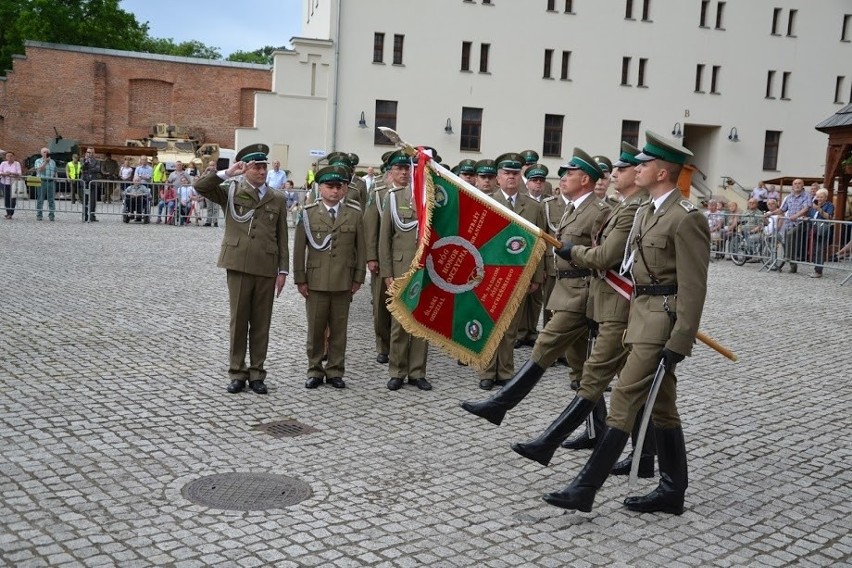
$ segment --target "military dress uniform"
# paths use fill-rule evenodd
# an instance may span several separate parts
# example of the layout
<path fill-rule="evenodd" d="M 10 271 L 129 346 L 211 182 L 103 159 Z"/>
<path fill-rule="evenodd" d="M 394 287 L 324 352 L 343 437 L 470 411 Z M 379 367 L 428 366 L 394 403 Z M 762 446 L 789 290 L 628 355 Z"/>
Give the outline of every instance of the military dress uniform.
<path fill-rule="evenodd" d="M 552 246 L 548 245 L 544 256 L 545 278 L 545 282 L 543 287 L 542 310 L 542 326 L 546 326 L 551 317 L 552 312 L 546 307 L 556 282 L 556 277 L 555 258 Z M 542 200 L 542 206 L 544 210 L 548 233 L 555 238 L 560 223 L 568 202 L 560 194 L 548 197 Z"/>
<path fill-rule="evenodd" d="M 223 207 L 225 214 L 225 229 L 217 266 L 226 269 L 230 304 L 230 341 L 229 374 L 232 380 L 264 381 L 266 374 L 264 367 L 267 352 L 276 277 L 289 271 L 289 257 L 286 201 L 282 195 L 264 186 L 254 188 L 241 177 L 227 180 L 224 172 L 209 173 L 197 179 L 194 185 L 199 194 Z M 245 364 L 247 345 L 249 349 L 250 365 Z M 222 181 L 230 181 L 229 189 L 221 188 Z M 246 158 L 253 161 L 252 154 L 247 154 Z M 266 161 L 266 155 L 262 152 L 262 161 Z"/>
<path fill-rule="evenodd" d="M 377 356 L 377 361 L 387 364 L 390 345 L 391 315 L 387 308 L 387 287 L 380 273 L 371 273 L 372 310 Z M 364 220 L 366 247 L 366 261 L 380 263 L 379 246 L 380 232 L 382 219 L 384 215 L 384 205 L 388 190 L 383 176 L 375 179 L 372 190 L 368 198 L 367 205 L 364 215 Z"/>
<path fill-rule="evenodd" d="M 321 200 L 305 208 L 295 230 L 293 266 L 294 282 L 298 285 L 306 283 L 309 293 L 306 299 L 308 378 L 324 378 L 335 386 L 343 386 L 334 380 L 344 378 L 348 322 L 353 283 L 362 284 L 365 278 L 366 248 L 362 212 L 356 203 L 342 201 L 329 209 Z M 322 364 L 325 347 L 325 329 L 330 329 L 326 366 Z M 320 170 L 316 176 L 321 180 L 324 172 Z"/>

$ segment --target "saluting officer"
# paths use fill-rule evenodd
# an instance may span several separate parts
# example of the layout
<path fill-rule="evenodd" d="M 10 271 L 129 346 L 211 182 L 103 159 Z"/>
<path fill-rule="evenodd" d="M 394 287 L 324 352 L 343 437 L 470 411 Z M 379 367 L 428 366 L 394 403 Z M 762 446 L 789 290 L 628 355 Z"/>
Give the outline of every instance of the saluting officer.
<path fill-rule="evenodd" d="M 629 252 L 623 262 L 633 272 L 634 292 L 625 339 L 630 352 L 612 394 L 610 414 L 602 438 L 586 464 L 571 484 L 561 491 L 544 495 L 544 501 L 562 508 L 590 511 L 597 491 L 603 484 L 625 445 L 638 412 L 647 399 L 655 372 L 662 363 L 664 372 L 653 410 L 660 474 L 659 486 L 647 496 L 626 498 L 624 503 L 630 510 L 682 514 L 688 480 L 685 444 L 676 402 L 675 365 L 691 354 L 705 300 L 710 249 L 710 234 L 707 222 L 690 201 L 684 199 L 677 187 L 677 180 L 690 151 L 677 143 L 647 130 L 646 145 L 636 157 L 641 163 L 636 169 L 636 185 L 648 190 L 651 202 L 638 210 L 636 225 L 628 238 Z"/>
<path fill-rule="evenodd" d="M 229 375 L 232 379 L 227 389 L 231 394 L 244 390 L 247 380 L 251 390 L 258 394 L 266 394 L 264 362 L 266 358 L 272 309 L 275 295 L 279 295 L 285 283 L 289 268 L 289 256 L 286 200 L 281 194 L 267 187 L 265 183 L 269 148 L 264 144 L 255 144 L 242 149 L 236 156 L 236 162 L 226 170 L 215 172 L 215 163 L 211 162 L 209 171 L 195 182 L 195 188 L 202 196 L 222 206 L 225 212 L 225 229 L 218 266 L 227 270 L 230 308 L 230 352 Z M 247 336 L 250 359 L 249 368 L 245 364 Z M 228 190 L 221 187 L 222 181 L 229 181 Z"/>
<path fill-rule="evenodd" d="M 315 389 L 325 380 L 335 388 L 344 388 L 345 360 L 349 311 L 352 298 L 365 280 L 366 247 L 362 214 L 357 203 L 342 201 L 350 177 L 347 169 L 339 166 L 328 166 L 315 173 L 321 199 L 305 208 L 296 227 L 294 242 L 294 280 L 301 295 L 306 299 L 307 321 L 307 349 L 308 363 L 306 388 Z M 322 364 L 325 347 L 325 329 L 330 329 L 326 366 Z"/>
<path fill-rule="evenodd" d="M 379 264 L 379 242 L 381 222 L 384 212 L 384 201 L 388 190 L 386 176 L 388 158 L 394 153 L 390 151 L 382 155 L 381 175 L 375 178 L 367 202 L 364 218 L 367 268 L 370 274 L 371 282 L 372 306 L 374 329 L 377 355 L 375 360 L 383 365 L 389 362 L 391 316 L 387 308 L 387 287 L 384 280 L 380 275 Z"/>

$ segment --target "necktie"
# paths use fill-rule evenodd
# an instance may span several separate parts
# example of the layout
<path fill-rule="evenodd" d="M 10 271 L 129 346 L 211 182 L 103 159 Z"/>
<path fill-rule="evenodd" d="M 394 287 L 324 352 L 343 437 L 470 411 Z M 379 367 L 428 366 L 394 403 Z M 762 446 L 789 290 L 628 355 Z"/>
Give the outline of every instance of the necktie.
<path fill-rule="evenodd" d="M 510 196 L 508 199 L 508 205 L 510 209 L 514 211 L 514 204 L 515 198 L 514 196 Z"/>
<path fill-rule="evenodd" d="M 574 211 L 575 207 L 573 202 L 571 203 L 570 203 L 566 206 L 565 215 L 569 215 Z"/>
<path fill-rule="evenodd" d="M 333 223 L 336 219 L 336 210 L 335 208 L 331 208 L 330 210 L 329 208 L 329 213 Z"/>

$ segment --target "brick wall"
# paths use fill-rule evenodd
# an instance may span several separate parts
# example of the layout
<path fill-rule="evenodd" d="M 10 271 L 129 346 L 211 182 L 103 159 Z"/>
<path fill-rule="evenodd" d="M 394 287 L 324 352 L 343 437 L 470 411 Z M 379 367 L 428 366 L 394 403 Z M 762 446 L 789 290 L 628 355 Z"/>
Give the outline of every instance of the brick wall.
<path fill-rule="evenodd" d="M 64 138 L 90 143 L 124 145 L 125 140 L 146 137 L 155 123 L 184 125 L 201 140 L 232 148 L 234 144 L 234 129 L 253 114 L 254 97 L 244 94 L 256 91 L 270 91 L 272 71 L 253 67 L 236 67 L 183 58 L 168 58 L 108 50 L 28 43 L 25 56 L 14 60 L 13 69 L 0 85 L 0 148 L 15 151 L 19 160 L 35 152 L 54 136 L 54 125 Z"/>

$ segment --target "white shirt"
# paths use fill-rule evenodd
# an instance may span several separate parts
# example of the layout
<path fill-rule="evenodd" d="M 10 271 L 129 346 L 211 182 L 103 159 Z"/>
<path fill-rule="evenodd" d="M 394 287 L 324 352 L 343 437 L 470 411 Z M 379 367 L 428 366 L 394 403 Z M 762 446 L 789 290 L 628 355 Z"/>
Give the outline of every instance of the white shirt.
<path fill-rule="evenodd" d="M 580 207 L 581 204 L 590 196 L 594 195 L 594 193 L 592 192 L 588 192 L 580 197 L 573 201 L 572 202 L 574 206 L 575 210 Z"/>
<path fill-rule="evenodd" d="M 676 186 L 661 196 L 653 200 L 654 214 L 658 213 L 661 205 L 668 197 L 671 193 L 677 190 Z"/>
<path fill-rule="evenodd" d="M 282 189 L 286 183 L 287 179 L 286 173 L 282 170 L 275 171 L 275 169 L 268 171 L 266 181 L 267 185 L 274 189 Z"/>

